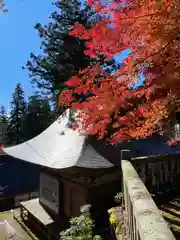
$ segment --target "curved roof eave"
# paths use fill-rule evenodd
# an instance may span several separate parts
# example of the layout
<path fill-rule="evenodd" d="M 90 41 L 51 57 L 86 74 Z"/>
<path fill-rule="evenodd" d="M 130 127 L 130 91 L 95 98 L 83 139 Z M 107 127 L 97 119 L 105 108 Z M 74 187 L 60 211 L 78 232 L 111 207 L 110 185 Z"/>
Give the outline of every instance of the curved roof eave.
<path fill-rule="evenodd" d="M 14 146 L 1 149 L 7 154 L 13 157 L 35 164 L 50 168 L 57 169 L 62 169 L 69 168 L 75 166 L 87 168 L 105 168 L 114 167 L 111 163 L 96 152 L 93 148 L 89 146 L 85 146 L 86 136 L 80 134 L 78 130 L 73 130 L 69 127 L 70 119 L 70 110 L 68 109 L 54 122 L 50 125 L 47 129 L 37 136 L 21 144 Z"/>

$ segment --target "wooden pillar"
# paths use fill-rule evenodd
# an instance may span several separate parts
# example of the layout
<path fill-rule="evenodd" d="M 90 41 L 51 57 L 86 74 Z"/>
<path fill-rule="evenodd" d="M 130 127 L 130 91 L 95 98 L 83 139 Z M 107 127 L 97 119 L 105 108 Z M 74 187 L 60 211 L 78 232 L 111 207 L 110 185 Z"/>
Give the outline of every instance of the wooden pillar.
<path fill-rule="evenodd" d="M 23 211 L 21 203 L 20 205 L 20 215 L 21 221 L 23 218 Z"/>
<path fill-rule="evenodd" d="M 47 228 L 48 240 L 51 240 L 53 236 L 53 235 L 51 227 L 48 226 Z"/>

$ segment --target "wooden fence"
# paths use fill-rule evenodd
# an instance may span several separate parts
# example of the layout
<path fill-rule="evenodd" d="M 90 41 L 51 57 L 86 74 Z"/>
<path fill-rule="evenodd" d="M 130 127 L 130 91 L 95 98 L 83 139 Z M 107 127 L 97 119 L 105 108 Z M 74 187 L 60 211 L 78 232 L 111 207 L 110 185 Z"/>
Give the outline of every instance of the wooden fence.
<path fill-rule="evenodd" d="M 20 202 L 22 201 L 26 201 L 31 199 L 33 198 L 37 198 L 39 196 L 39 192 L 28 192 L 30 193 L 19 194 L 14 196 L 4 197 L 0 197 L 0 211 L 5 211 L 16 208 L 20 206 Z"/>
<path fill-rule="evenodd" d="M 130 237 L 128 240 L 151 240 L 155 239 L 162 240 L 173 240 L 175 239 L 172 233 L 157 207 L 150 194 L 143 183 L 132 164 L 126 160 L 121 161 L 123 180 L 124 199 L 125 205 L 125 210 L 127 218 L 127 221 Z M 151 174 L 155 178 L 151 180 L 151 184 L 153 181 L 153 187 L 160 187 L 161 184 L 159 184 L 160 180 L 165 179 L 160 172 L 159 174 Z M 146 171 L 142 170 L 149 164 L 154 164 L 150 162 L 148 162 L 141 165 L 140 167 L 144 182 L 150 179 L 150 174 L 145 175 Z M 158 166 L 154 162 L 155 166 L 151 168 L 152 173 L 155 173 L 156 166 L 160 171 L 160 163 Z M 173 176 L 168 176 L 168 183 Z M 169 166 L 168 165 L 168 161 L 165 165 Z M 164 177 L 167 177 L 166 173 Z"/>
<path fill-rule="evenodd" d="M 151 156 L 139 158 L 135 158 L 131 159 L 131 162 L 134 167 L 136 171 L 147 188 L 149 192 L 155 195 L 162 194 L 178 190 L 178 186 L 180 178 L 180 155 L 179 153 L 177 154 L 162 156 Z"/>

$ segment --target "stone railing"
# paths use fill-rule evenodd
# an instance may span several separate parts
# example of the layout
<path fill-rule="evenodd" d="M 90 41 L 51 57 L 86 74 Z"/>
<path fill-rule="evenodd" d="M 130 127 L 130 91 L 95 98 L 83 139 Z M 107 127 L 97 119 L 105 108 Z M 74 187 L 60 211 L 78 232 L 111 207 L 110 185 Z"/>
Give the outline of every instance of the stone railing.
<path fill-rule="evenodd" d="M 161 214 L 147 189 L 137 173 L 131 162 L 126 160 L 122 160 L 121 163 L 123 179 L 124 202 L 125 206 L 125 211 L 127 218 L 127 226 L 129 230 L 130 240 L 156 240 L 154 239 L 163 240 L 176 240 L 167 224 Z"/>

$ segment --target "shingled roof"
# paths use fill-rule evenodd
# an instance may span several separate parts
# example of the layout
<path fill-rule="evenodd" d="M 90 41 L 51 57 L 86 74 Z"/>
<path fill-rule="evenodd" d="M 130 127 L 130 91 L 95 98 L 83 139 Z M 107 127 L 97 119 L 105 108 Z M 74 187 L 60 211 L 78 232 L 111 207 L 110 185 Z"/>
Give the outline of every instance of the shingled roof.
<path fill-rule="evenodd" d="M 32 163 L 51 168 L 58 169 L 62 169 L 72 167 L 74 166 L 86 168 L 109 168 L 114 166 L 109 161 L 98 153 L 92 146 L 87 143 L 87 136 L 80 134 L 78 130 L 74 130 L 69 126 L 70 122 L 70 110 L 68 109 L 53 123 L 43 132 L 37 136 L 21 144 L 11 147 L 3 148 L 3 151 L 7 154 L 16 158 Z"/>

